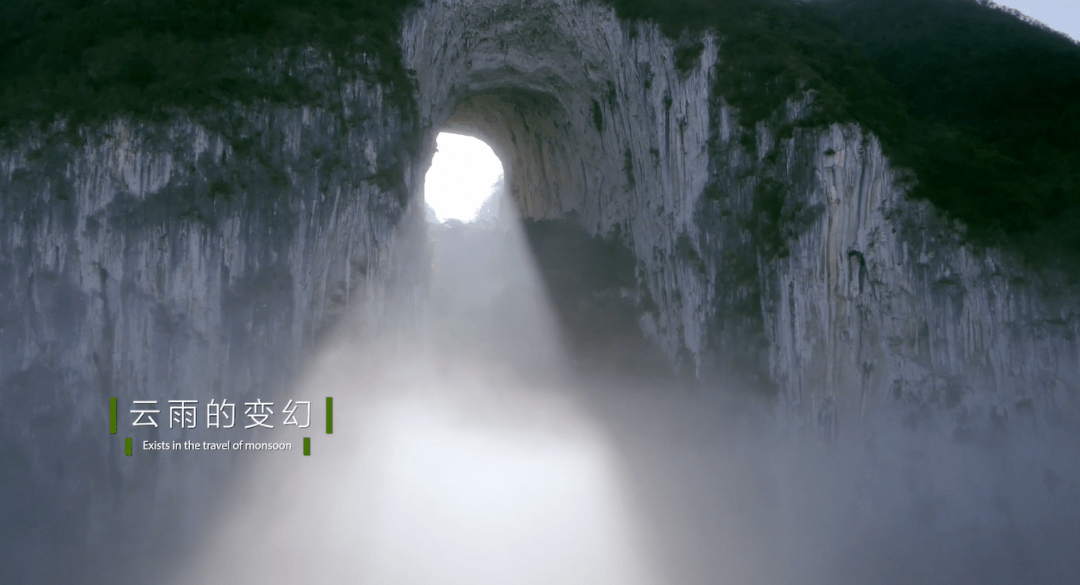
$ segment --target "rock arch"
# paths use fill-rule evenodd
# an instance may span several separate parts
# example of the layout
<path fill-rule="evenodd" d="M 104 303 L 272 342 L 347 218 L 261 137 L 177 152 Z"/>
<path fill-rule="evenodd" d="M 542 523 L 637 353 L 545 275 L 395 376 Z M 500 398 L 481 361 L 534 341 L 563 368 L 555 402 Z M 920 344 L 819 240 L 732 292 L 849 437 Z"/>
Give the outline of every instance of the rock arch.
<path fill-rule="evenodd" d="M 677 298 L 671 294 L 701 277 L 675 261 L 678 235 L 693 229 L 694 210 L 709 175 L 707 144 L 711 129 L 709 92 L 714 42 L 708 38 L 702 60 L 690 72 L 678 73 L 674 66 L 674 44 L 655 27 L 621 22 L 609 6 L 564 0 L 517 3 L 483 0 L 476 2 L 428 3 L 405 20 L 402 37 L 403 61 L 416 77 L 420 123 L 428 128 L 425 156 L 430 157 L 436 133 L 445 129 L 487 140 L 503 161 L 509 190 L 526 218 L 551 219 L 573 214 L 591 234 L 603 236 L 618 234 L 640 263 L 640 286 L 659 307 L 647 320 L 666 354 L 673 358 L 681 351 L 699 352 L 705 345 L 704 317 L 709 299 L 695 295 Z"/>

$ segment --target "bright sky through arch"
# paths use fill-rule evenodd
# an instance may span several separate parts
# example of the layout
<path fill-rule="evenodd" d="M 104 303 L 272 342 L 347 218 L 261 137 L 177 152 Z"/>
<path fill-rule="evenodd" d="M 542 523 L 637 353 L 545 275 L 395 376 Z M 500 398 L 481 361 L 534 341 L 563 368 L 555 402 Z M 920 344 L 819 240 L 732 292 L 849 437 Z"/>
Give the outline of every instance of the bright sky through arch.
<path fill-rule="evenodd" d="M 484 201 L 491 195 L 492 187 L 503 173 L 502 164 L 489 146 L 481 140 L 467 136 L 443 132 L 437 136 L 437 151 L 425 178 L 425 201 L 434 211 L 439 222 L 451 219 L 467 222 L 473 220 Z"/>

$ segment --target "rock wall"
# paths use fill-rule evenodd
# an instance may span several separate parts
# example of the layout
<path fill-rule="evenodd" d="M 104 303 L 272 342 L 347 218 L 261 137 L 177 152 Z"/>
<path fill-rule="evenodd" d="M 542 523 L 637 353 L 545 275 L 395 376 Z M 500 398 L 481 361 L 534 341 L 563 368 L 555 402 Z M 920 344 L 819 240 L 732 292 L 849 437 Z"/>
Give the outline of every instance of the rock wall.
<path fill-rule="evenodd" d="M 118 119 L 102 125 L 28 133 L 0 152 L 0 471 L 3 492 L 0 582 L 91 582 L 116 576 L 92 560 L 124 549 L 126 569 L 172 545 L 149 537 L 162 528 L 180 542 L 196 532 L 197 511 L 232 468 L 229 460 L 187 467 L 179 457 L 124 458 L 120 438 L 106 435 L 108 396 L 120 397 L 122 416 L 133 399 L 229 399 L 236 402 L 280 393 L 320 337 L 351 306 L 364 305 L 362 330 L 380 335 L 384 308 L 416 292 L 419 248 L 400 229 L 421 218 L 421 184 L 439 129 L 474 134 L 490 142 L 508 169 L 507 185 L 526 218 L 574 218 L 591 234 L 624 245 L 634 257 L 639 328 L 677 365 L 717 392 L 755 396 L 789 428 L 834 436 L 894 415 L 916 430 L 936 428 L 958 439 L 993 440 L 1004 430 L 1075 426 L 1080 375 L 1080 303 L 1054 290 L 1001 251 L 974 252 L 928 205 L 909 201 L 876 140 L 854 126 L 796 127 L 813 96 L 795 96 L 786 111 L 752 129 L 738 125 L 738 113 L 711 92 L 714 63 L 725 54 L 722 38 L 667 40 L 655 26 L 620 22 L 609 7 L 570 0 L 428 2 L 408 15 L 400 37 L 404 62 L 416 79 L 415 104 L 390 104 L 387 88 L 347 75 L 313 52 L 287 53 L 280 67 L 320 98 L 305 106 L 241 105 L 217 112 L 179 112 L 157 123 Z M 676 67 L 675 50 L 702 41 L 702 53 L 685 71 Z M 426 133 L 418 153 L 409 143 L 417 128 Z M 145 438 L 187 438 L 184 430 Z"/>
<path fill-rule="evenodd" d="M 791 190 L 783 210 L 794 215 L 796 208 L 816 211 L 788 235 L 787 254 L 770 259 L 762 272 L 764 313 L 770 342 L 771 373 L 784 390 L 784 411 L 796 420 L 824 425 L 829 434 L 839 425 L 874 419 L 885 410 L 897 410 L 908 428 L 937 427 L 959 440 L 987 438 L 1009 427 L 1024 431 L 1077 423 L 1080 364 L 1080 303 L 1026 270 L 1017 257 L 997 249 L 977 250 L 962 241 L 963 226 L 951 225 L 928 204 L 907 200 L 876 139 L 853 127 L 834 126 L 825 131 L 802 134 L 774 145 L 780 150 L 777 171 L 787 176 Z"/>
<path fill-rule="evenodd" d="M 547 219 L 572 215 L 591 233 L 623 242 L 637 259 L 642 328 L 674 360 L 711 387 L 775 397 L 787 428 L 819 428 L 827 437 L 879 414 L 900 415 L 908 426 L 925 425 L 944 413 L 937 425 L 961 438 L 1015 421 L 1028 428 L 1075 420 L 1080 353 L 1076 299 L 1048 298 L 1050 291 L 1008 254 L 995 250 L 977 252 L 962 242 L 962 227 L 950 225 L 925 204 L 908 202 L 876 139 L 854 126 L 809 129 L 796 127 L 814 96 L 794 96 L 785 111 L 752 129 L 738 125 L 738 113 L 711 92 L 714 60 L 724 57 L 722 38 L 667 40 L 655 26 L 620 22 L 608 6 L 563 0 L 523 3 L 483 0 L 475 2 L 428 2 L 406 21 L 402 43 L 406 64 L 417 73 L 419 113 L 431 139 L 441 129 L 478 136 L 492 144 L 508 171 L 510 190 L 526 218 Z M 688 71 L 675 68 L 675 49 L 701 40 L 705 48 Z"/>
<path fill-rule="evenodd" d="M 123 436 L 152 440 L 223 439 L 202 424 L 203 404 L 212 399 L 237 402 L 278 397 L 301 366 L 303 358 L 347 306 L 361 304 L 370 325 L 393 297 L 387 291 L 408 276 L 392 268 L 410 265 L 396 232 L 406 216 L 402 205 L 415 177 L 393 180 L 395 170 L 409 166 L 410 113 L 384 101 L 384 89 L 354 77 L 329 75 L 330 65 L 310 50 L 280 56 L 281 71 L 336 98 L 301 108 L 256 104 L 219 112 L 179 113 L 160 123 L 117 119 L 102 125 L 67 129 L 62 124 L 30 135 L 0 154 L 0 467 L 4 542 L 0 547 L 0 582 L 86 582 L 117 577 L 117 567 L 158 572 L 154 560 L 174 554 L 198 529 L 199 519 L 212 512 L 211 496 L 239 466 L 239 457 L 187 458 L 167 452 L 124 458 Z M 199 430 L 168 428 L 168 399 L 199 400 Z M 160 428 L 131 427 L 133 400 L 158 400 Z M 119 435 L 109 436 L 109 397 L 119 398 Z"/>
<path fill-rule="evenodd" d="M 619 234 L 641 263 L 642 291 L 663 309 L 648 314 L 647 328 L 673 359 L 684 346 L 694 353 L 703 351 L 705 340 L 704 290 L 693 282 L 697 271 L 672 260 L 680 235 L 692 228 L 695 204 L 708 178 L 709 157 L 706 146 L 710 131 L 709 75 L 716 51 L 710 38 L 695 67 L 683 73 L 674 68 L 674 45 L 654 27 L 621 23 L 610 8 L 597 4 L 558 0 L 524 3 L 483 0 L 476 2 L 428 2 L 406 21 L 402 40 L 405 62 L 417 74 L 419 114 L 424 125 L 430 127 L 429 146 L 438 129 L 470 134 L 488 141 L 507 168 L 509 190 L 526 218 L 551 219 L 573 213 L 591 233 L 607 236 Z"/>

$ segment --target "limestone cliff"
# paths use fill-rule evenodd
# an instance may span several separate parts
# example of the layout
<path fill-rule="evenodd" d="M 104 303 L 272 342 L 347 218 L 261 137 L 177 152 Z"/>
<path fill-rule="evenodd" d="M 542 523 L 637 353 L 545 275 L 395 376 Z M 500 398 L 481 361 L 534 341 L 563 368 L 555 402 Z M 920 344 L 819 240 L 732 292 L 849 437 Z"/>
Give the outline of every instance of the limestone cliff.
<path fill-rule="evenodd" d="M 2 567 L 19 570 L 4 582 L 92 582 L 101 575 L 84 567 L 113 545 L 148 563 L 165 550 L 193 536 L 206 498 L 239 462 L 224 456 L 193 466 L 174 456 L 124 458 L 123 439 L 108 434 L 108 397 L 118 397 L 122 432 L 130 432 L 132 400 L 155 400 L 164 414 L 170 399 L 245 401 L 278 395 L 297 372 L 304 356 L 347 307 L 366 303 L 371 324 L 388 301 L 386 284 L 393 281 L 396 230 L 406 221 L 402 203 L 415 178 L 400 171 L 413 163 L 405 141 L 411 130 L 408 113 L 384 100 L 382 89 L 349 75 L 325 75 L 329 65 L 312 51 L 278 57 L 286 71 L 334 97 L 323 104 L 295 107 L 257 105 L 226 112 L 180 112 L 157 124 L 121 118 L 99 127 L 67 128 L 62 124 L 32 135 L 0 155 L 0 343 L 0 436 L 6 533 L 15 541 L 4 546 Z M 147 439 L 195 439 L 194 432 L 170 429 L 163 418 Z M 50 565 L 42 559 L 58 554 L 80 562 Z M 170 536 L 149 538 L 167 526 Z"/>
<path fill-rule="evenodd" d="M 529 219 L 575 218 L 588 233 L 624 244 L 635 260 L 640 328 L 670 359 L 714 392 L 748 392 L 788 430 L 806 429 L 830 436 L 871 428 L 881 417 L 899 417 L 915 430 L 935 428 L 959 439 L 986 437 L 1004 428 L 1076 427 L 1080 386 L 1080 303 L 1057 292 L 1005 252 L 973 249 L 926 203 L 912 202 L 876 138 L 854 125 L 791 129 L 815 96 L 793 95 L 785 111 L 751 129 L 738 124 L 738 112 L 711 91 L 716 62 L 725 55 L 722 37 L 667 39 L 655 25 L 622 23 L 608 6 L 571 0 L 468 2 L 428 2 L 408 13 L 401 35 L 403 61 L 415 79 L 415 103 L 389 103 L 387 87 L 334 68 L 307 50 L 281 57 L 282 65 L 323 98 L 308 106 L 239 105 L 227 111 L 179 112 L 154 123 L 123 117 L 92 127 L 55 126 L 25 135 L 0 153 L 0 455 L 5 503 L 0 522 L 18 537 L 1 549 L 11 582 L 70 581 L 69 566 L 34 567 L 52 554 L 87 555 L 71 567 L 89 565 L 98 541 L 149 511 L 179 522 L 206 494 L 202 481 L 229 466 L 188 468 L 170 457 L 125 459 L 107 432 L 107 399 L 251 398 L 280 392 L 325 330 L 340 321 L 347 307 L 364 306 L 361 329 L 377 335 L 382 307 L 409 297 L 418 274 L 417 242 L 401 236 L 403 228 L 423 215 L 421 178 L 441 129 L 475 135 L 489 141 L 506 166 L 508 191 Z M 675 67 L 677 49 L 700 42 L 704 48 L 689 70 Z M 409 143 L 416 131 L 424 133 L 419 153 Z"/>
<path fill-rule="evenodd" d="M 689 72 L 674 67 L 678 44 L 662 36 L 656 27 L 620 22 L 609 9 L 596 4 L 555 1 L 522 5 L 483 1 L 466 3 L 429 3 L 406 23 L 402 41 L 407 64 L 417 72 L 420 114 L 426 125 L 477 135 L 491 142 L 509 170 L 511 191 L 526 216 L 545 220 L 573 212 L 591 234 L 621 238 L 637 258 L 644 304 L 641 324 L 671 358 L 694 368 L 703 380 L 718 386 L 747 386 L 779 394 L 782 417 L 797 425 L 824 426 L 827 433 L 899 406 L 911 425 L 937 411 L 947 411 L 946 431 L 963 434 L 1020 418 L 1026 428 L 1075 420 L 1080 354 L 1076 301 L 1052 297 L 1015 259 L 995 250 L 976 251 L 964 243 L 961 226 L 949 225 L 926 204 L 910 202 L 875 138 L 853 125 L 779 132 L 802 118 L 814 95 L 794 96 L 786 111 L 753 129 L 737 126 L 738 112 L 709 92 L 715 57 L 724 55 L 722 39 L 704 37 L 701 56 Z"/>
<path fill-rule="evenodd" d="M 792 189 L 782 208 L 794 228 L 786 234 L 786 253 L 767 260 L 761 275 L 772 376 L 781 386 L 787 413 L 802 421 L 832 426 L 870 419 L 886 410 L 902 416 L 911 428 L 932 424 L 932 411 L 949 413 L 939 427 L 960 439 L 1009 426 L 1025 431 L 1075 423 L 1078 412 L 1076 379 L 1080 369 L 1077 302 L 1049 289 L 1049 284 L 1024 270 L 1017 258 L 997 249 L 979 250 L 962 242 L 963 227 L 947 223 L 928 204 L 908 201 L 876 140 L 853 127 L 836 127 L 778 143 L 778 171 L 786 173 Z"/>

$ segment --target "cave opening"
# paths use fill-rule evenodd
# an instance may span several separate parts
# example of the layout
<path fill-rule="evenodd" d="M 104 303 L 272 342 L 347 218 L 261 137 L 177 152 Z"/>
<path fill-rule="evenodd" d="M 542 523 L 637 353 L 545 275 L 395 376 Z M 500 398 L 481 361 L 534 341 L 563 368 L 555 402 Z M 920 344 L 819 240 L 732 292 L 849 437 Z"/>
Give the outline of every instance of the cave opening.
<path fill-rule="evenodd" d="M 497 131 L 513 128 L 510 124 L 483 125 L 467 105 L 458 111 L 459 124 L 435 136 L 436 148 L 421 188 L 431 269 L 419 304 L 423 322 L 421 343 L 411 344 L 407 352 L 388 351 L 378 362 L 388 381 L 374 383 L 371 367 L 362 373 L 374 405 L 363 409 L 368 438 L 355 444 L 362 464 L 357 473 L 377 476 L 382 488 L 366 500 L 374 511 L 362 536 L 371 552 L 359 573 L 372 582 L 453 583 L 532 583 L 569 582 L 644 584 L 648 566 L 636 538 L 640 518 L 624 503 L 629 497 L 613 447 L 603 429 L 569 397 L 575 391 L 559 320 L 527 230 L 530 221 L 503 187 L 504 163 L 520 157 L 522 149 Z M 346 363 L 326 368 L 321 375 L 356 367 L 354 357 Z"/>
<path fill-rule="evenodd" d="M 502 162 L 487 143 L 475 137 L 448 132 L 440 132 L 436 139 L 437 149 L 425 177 L 424 186 L 425 216 L 429 223 L 438 224 L 454 221 L 466 223 L 477 221 L 482 223 L 494 221 L 498 216 L 504 173 Z"/>
<path fill-rule="evenodd" d="M 491 145 L 499 142 L 469 128 L 460 127 L 437 134 L 435 151 L 424 181 L 424 204 L 432 270 L 427 281 L 426 315 L 431 357 L 450 369 L 504 367 L 535 380 L 547 379 L 553 371 L 561 369 L 561 345 L 557 320 L 548 301 L 546 286 L 530 246 L 518 208 L 504 189 L 504 165 Z"/>
<path fill-rule="evenodd" d="M 582 154 L 594 151 L 595 130 L 591 119 L 584 128 L 571 112 L 581 109 L 572 92 L 560 91 L 556 82 L 541 90 L 527 79 L 516 79 L 514 85 L 476 90 L 455 100 L 436 120 L 437 146 L 424 183 L 424 197 L 434 260 L 432 307 L 445 319 L 452 312 L 473 311 L 473 324 L 495 319 L 492 331 L 520 320 L 511 313 L 498 317 L 507 307 L 483 291 L 508 291 L 525 281 L 511 284 L 510 275 L 530 281 L 522 298 L 540 299 L 550 323 L 545 325 L 558 339 L 558 349 L 579 381 L 608 387 L 617 378 L 621 387 L 693 385 L 692 372 L 685 368 L 678 380 L 664 351 L 646 330 L 654 317 L 648 313 L 653 304 L 638 275 L 639 264 L 629 243 L 618 229 L 607 235 L 593 231 L 604 203 L 613 199 L 601 194 L 624 178 L 621 161 L 613 176 L 600 161 Z M 493 195 L 483 205 L 484 211 L 473 216 L 470 208 L 461 218 L 449 218 L 433 209 L 440 196 L 434 192 L 448 185 L 436 171 L 441 161 L 466 151 L 455 146 L 461 143 L 479 145 L 501 163 L 503 174 L 496 190 L 473 189 Z M 495 273 L 481 276 L 480 267 L 487 264 Z M 456 280 L 468 281 L 468 289 L 451 286 Z M 491 339 L 507 339 L 502 331 Z"/>

